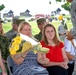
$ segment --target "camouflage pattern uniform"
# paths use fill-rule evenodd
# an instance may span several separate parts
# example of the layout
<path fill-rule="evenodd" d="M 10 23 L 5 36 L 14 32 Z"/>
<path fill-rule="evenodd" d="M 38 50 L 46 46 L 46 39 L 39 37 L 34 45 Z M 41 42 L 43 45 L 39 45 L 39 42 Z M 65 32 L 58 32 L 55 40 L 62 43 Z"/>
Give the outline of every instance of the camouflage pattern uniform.
<path fill-rule="evenodd" d="M 34 36 L 37 40 L 41 41 L 42 37 L 42 33 L 41 32 L 39 33 Z"/>
<path fill-rule="evenodd" d="M 37 24 L 38 26 L 41 25 L 43 26 L 47 24 L 47 22 L 45 18 L 40 18 L 37 20 Z M 42 31 L 43 27 L 39 28 L 40 30 L 40 32 L 34 36 L 38 41 L 41 41 L 42 37 Z"/>

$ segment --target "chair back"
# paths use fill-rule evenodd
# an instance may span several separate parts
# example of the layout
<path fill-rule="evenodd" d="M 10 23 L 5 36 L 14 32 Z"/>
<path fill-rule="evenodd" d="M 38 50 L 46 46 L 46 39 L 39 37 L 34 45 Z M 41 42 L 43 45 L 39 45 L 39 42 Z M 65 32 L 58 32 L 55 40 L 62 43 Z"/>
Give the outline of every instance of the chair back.
<path fill-rule="evenodd" d="M 13 75 L 12 72 L 12 68 L 13 64 L 12 61 L 13 61 L 11 57 L 12 56 L 8 56 L 7 59 L 7 64 L 9 71 L 9 75 Z"/>

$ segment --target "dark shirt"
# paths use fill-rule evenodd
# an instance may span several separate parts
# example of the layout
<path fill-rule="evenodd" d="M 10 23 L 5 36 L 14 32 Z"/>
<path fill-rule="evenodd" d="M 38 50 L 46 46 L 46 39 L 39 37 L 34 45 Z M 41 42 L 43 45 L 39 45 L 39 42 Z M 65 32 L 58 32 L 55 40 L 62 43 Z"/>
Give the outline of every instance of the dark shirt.
<path fill-rule="evenodd" d="M 42 37 L 42 33 L 40 32 L 34 36 L 38 41 L 41 41 Z"/>
<path fill-rule="evenodd" d="M 11 42 L 12 39 L 16 37 L 17 33 L 17 31 L 16 31 L 12 29 L 10 30 L 5 34 L 6 36 L 9 40 Z"/>

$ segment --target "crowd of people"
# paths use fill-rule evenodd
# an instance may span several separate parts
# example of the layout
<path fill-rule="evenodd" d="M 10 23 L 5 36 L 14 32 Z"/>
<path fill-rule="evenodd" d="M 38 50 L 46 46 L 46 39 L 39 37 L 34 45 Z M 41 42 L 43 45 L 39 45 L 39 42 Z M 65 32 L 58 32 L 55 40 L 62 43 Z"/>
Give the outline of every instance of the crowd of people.
<path fill-rule="evenodd" d="M 66 37 L 65 35 L 64 41 L 63 41 L 57 37 L 57 33 L 55 28 L 54 25 L 53 25 L 48 22 L 47 22 L 45 18 L 41 18 L 37 20 L 37 25 L 40 30 L 40 32 L 34 36 L 32 34 L 32 29 L 30 24 L 23 19 L 19 20 L 21 19 L 13 19 L 12 24 L 12 29 L 6 33 L 5 34 L 3 30 L 2 23 L 4 21 L 0 20 L 0 34 L 6 37 L 7 37 L 9 43 L 11 43 L 12 39 L 16 37 L 19 33 L 23 34 L 29 37 L 34 39 L 34 37 L 37 41 L 38 43 L 39 41 L 43 48 L 44 47 L 45 47 L 49 49 L 49 52 L 47 54 L 39 52 L 36 54 L 32 53 L 34 52 L 28 51 L 24 54 L 25 55 L 15 60 L 12 59 L 12 65 L 13 63 L 12 70 L 12 74 L 15 75 L 33 75 L 38 74 L 42 73 L 40 74 L 44 74 L 46 73 L 48 75 L 72 75 L 72 73 L 74 68 L 74 64 L 75 48 L 74 43 L 73 43 L 75 40 L 71 34 L 70 31 L 66 32 L 65 31 L 66 35 Z M 0 50 L 0 67 L 2 71 L 1 70 L 2 75 L 9 75 L 8 67 L 7 65 L 7 69 L 4 62 L 4 60 L 7 64 L 7 60 L 3 59 L 3 58 L 2 54 L 1 56 L 2 50 Z M 32 69 L 31 70 L 32 66 L 42 67 L 45 70 L 41 71 L 37 71 Z M 6 57 L 10 56 L 8 52 L 8 56 Z M 34 59 L 32 58 L 33 56 L 34 58 Z"/>

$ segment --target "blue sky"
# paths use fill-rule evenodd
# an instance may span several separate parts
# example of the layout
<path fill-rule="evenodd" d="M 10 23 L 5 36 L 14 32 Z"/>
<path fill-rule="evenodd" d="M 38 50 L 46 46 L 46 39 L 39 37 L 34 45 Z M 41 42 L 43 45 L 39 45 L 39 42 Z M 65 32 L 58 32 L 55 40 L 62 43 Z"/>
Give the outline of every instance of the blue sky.
<path fill-rule="evenodd" d="M 56 9 L 56 8 L 60 6 L 60 4 L 56 4 L 55 0 L 51 0 L 52 2 L 51 6 L 49 3 L 50 0 L 0 0 L 0 4 L 4 4 L 5 5 L 5 9 L 1 12 L 6 12 L 6 11 L 11 9 L 11 11 L 12 9 L 17 16 L 20 12 L 23 12 L 27 9 L 29 9 L 31 14 L 39 14 L 37 13 L 41 14 L 39 13 L 46 14 L 50 14 L 51 12 L 52 11 Z"/>

